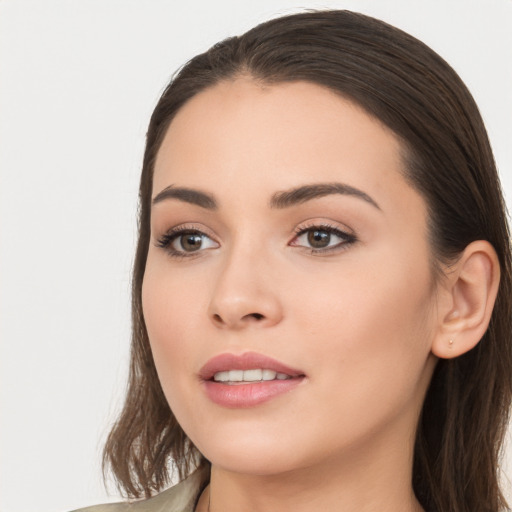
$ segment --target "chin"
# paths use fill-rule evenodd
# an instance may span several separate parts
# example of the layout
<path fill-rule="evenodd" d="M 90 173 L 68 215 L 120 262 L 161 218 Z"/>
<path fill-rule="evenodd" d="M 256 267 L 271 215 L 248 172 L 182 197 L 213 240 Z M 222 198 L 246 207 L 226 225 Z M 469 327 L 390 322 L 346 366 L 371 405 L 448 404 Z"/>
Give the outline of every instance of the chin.
<path fill-rule="evenodd" d="M 244 436 L 222 435 L 221 439 L 212 436 L 204 443 L 195 443 L 198 449 L 212 465 L 227 471 L 243 474 L 266 476 L 287 472 L 301 466 L 300 462 L 301 456 L 298 450 L 293 448 L 282 442 L 282 438 L 274 436 L 268 439 L 255 432 L 250 436 Z"/>
<path fill-rule="evenodd" d="M 307 436 L 293 436 L 293 432 L 287 431 L 278 436 L 274 430 L 272 435 L 263 436 L 261 432 L 253 432 L 251 436 L 244 436 L 226 435 L 210 438 L 202 446 L 198 447 L 203 455 L 210 461 L 213 466 L 225 471 L 239 474 L 265 477 L 270 476 L 284 475 L 302 471 L 315 467 L 319 468 L 325 463 L 329 463 L 333 455 L 333 445 L 319 446 L 318 439 L 315 443 L 308 442 Z M 336 450 L 343 452 L 343 448 Z"/>
<path fill-rule="evenodd" d="M 218 454 L 214 455 L 219 455 L 208 459 L 212 465 L 225 471 L 233 473 L 257 476 L 272 476 L 286 473 L 300 467 L 292 461 L 277 457 L 271 453 L 263 453 L 260 451 L 257 453 L 246 453 L 241 455 L 240 453 Z"/>

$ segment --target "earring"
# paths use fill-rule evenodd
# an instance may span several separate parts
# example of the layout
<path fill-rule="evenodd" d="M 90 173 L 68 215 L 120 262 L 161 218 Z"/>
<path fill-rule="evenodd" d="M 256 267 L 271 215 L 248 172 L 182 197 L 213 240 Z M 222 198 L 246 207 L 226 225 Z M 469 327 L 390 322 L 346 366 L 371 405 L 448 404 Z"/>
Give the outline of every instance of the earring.
<path fill-rule="evenodd" d="M 451 340 L 450 338 L 449 343 L 450 349 L 452 347 L 454 342 L 452 338 Z"/>

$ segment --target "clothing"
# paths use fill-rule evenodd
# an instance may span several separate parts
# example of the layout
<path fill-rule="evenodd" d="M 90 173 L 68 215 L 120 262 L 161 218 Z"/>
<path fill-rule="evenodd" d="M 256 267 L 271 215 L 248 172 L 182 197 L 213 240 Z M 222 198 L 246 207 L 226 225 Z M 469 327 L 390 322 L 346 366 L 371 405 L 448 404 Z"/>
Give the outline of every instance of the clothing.
<path fill-rule="evenodd" d="M 200 494 L 205 485 L 209 471 L 197 470 L 184 480 L 178 484 L 148 499 L 130 502 L 112 503 L 88 507 L 76 510 L 71 512 L 193 512 Z"/>

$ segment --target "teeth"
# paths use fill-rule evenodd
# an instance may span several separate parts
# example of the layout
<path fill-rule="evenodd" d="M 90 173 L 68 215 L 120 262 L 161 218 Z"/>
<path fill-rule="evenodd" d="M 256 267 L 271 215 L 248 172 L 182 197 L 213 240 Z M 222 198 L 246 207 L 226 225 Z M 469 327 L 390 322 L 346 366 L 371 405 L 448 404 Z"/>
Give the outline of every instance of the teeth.
<path fill-rule="evenodd" d="M 265 369 L 262 372 L 262 380 L 268 381 L 269 380 L 274 380 L 276 377 L 276 372 L 271 370 Z"/>
<path fill-rule="evenodd" d="M 247 381 L 252 382 L 257 381 L 261 381 L 263 376 L 263 370 L 259 369 L 253 369 L 251 370 L 247 370 L 243 371 L 243 381 Z"/>
<path fill-rule="evenodd" d="M 244 380 L 244 371 L 242 370 L 230 370 L 229 373 L 229 380 L 233 382 L 240 382 Z"/>
<path fill-rule="evenodd" d="M 292 378 L 288 375 L 283 373 L 278 373 L 269 369 L 251 369 L 249 370 L 233 370 L 217 372 L 212 379 L 217 382 L 253 382 L 277 380 L 284 380 Z"/>
<path fill-rule="evenodd" d="M 219 372 L 214 375 L 214 380 L 220 382 L 228 382 L 229 380 L 229 371 L 221 371 L 223 372 Z"/>

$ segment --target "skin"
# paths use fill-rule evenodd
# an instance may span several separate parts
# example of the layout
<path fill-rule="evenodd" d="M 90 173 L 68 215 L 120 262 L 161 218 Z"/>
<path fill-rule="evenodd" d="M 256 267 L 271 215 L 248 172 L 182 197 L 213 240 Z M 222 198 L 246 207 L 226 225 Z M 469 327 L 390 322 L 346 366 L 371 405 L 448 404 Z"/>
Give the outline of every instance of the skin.
<path fill-rule="evenodd" d="M 143 310 L 156 366 L 168 403 L 188 436 L 212 464 L 211 484 L 201 498 L 197 510 L 225 511 L 422 511 L 411 488 L 413 440 L 419 413 L 436 361 L 431 347 L 439 331 L 438 286 L 433 276 L 424 199 L 403 178 L 399 143 L 394 134 L 354 104 L 317 85 L 302 82 L 264 86 L 244 77 L 214 86 L 194 97 L 178 112 L 165 137 L 155 165 L 153 197 L 170 185 L 200 190 L 215 197 L 218 207 L 214 211 L 172 197 L 158 202 L 152 208 L 151 228 L 152 234 L 143 286 Z M 206 395 L 197 373 L 210 358 L 223 353 L 241 354 L 247 351 L 259 352 L 303 371 L 306 376 L 298 387 L 256 407 L 228 409 L 211 402 Z M 285 208 L 270 208 L 269 201 L 275 193 L 304 185 L 336 182 L 346 184 L 367 194 L 376 203 L 349 194 L 331 194 Z M 201 248 L 184 257 L 174 256 L 158 242 L 171 228 L 182 226 L 205 233 Z M 306 234 L 298 237 L 295 231 L 325 225 L 350 233 L 356 240 L 350 243 L 331 234 L 332 251 L 311 253 Z M 178 240 L 173 245 L 184 252 Z"/>

